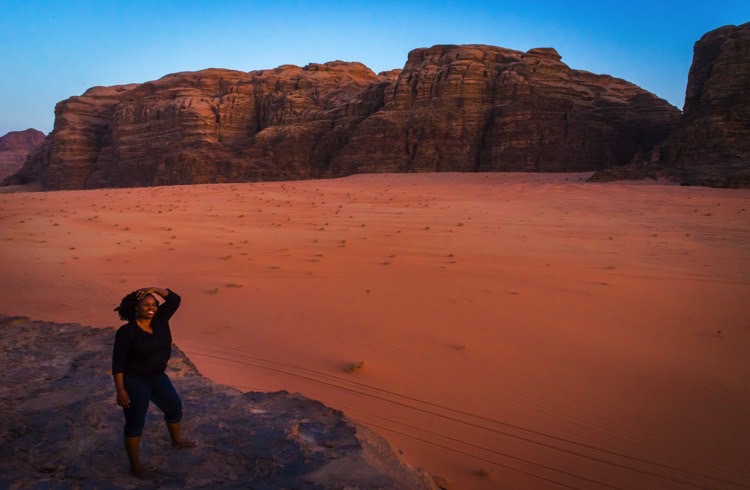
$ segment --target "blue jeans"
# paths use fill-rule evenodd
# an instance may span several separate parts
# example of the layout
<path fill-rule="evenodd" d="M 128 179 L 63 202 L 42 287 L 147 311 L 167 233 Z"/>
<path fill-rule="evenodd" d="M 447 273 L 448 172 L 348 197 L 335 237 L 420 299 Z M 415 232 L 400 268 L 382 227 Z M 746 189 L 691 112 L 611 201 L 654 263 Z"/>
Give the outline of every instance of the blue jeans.
<path fill-rule="evenodd" d="M 148 410 L 149 402 L 152 401 L 164 414 L 164 418 L 167 423 L 176 423 L 182 420 L 182 403 L 180 398 L 167 375 L 164 373 L 150 379 L 146 379 L 135 376 L 124 375 L 124 386 L 130 400 L 130 406 L 122 409 L 125 415 L 124 435 L 128 437 L 140 437 L 144 428 L 146 415 Z"/>

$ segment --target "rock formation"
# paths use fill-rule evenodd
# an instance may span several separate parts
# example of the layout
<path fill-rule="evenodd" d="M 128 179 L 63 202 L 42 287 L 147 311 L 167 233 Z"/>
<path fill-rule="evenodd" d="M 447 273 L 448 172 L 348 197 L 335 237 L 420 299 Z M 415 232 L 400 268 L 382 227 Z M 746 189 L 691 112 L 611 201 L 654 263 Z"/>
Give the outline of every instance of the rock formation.
<path fill-rule="evenodd" d="M 336 175 L 356 172 L 472 171 L 588 171 L 625 163 L 634 154 L 662 139 L 673 128 L 679 112 L 664 101 L 626 81 L 568 68 L 554 49 L 533 49 L 525 53 L 496 47 L 468 46 L 440 46 L 412 51 L 400 76 L 385 88 L 384 107 L 356 127 L 348 144 L 333 156 L 332 169 Z"/>
<path fill-rule="evenodd" d="M 24 131 L 13 131 L 8 133 L 0 138 L 0 181 L 13 174 L 21 169 L 30 151 L 44 141 L 45 135 L 41 132 L 34 129 L 28 129 Z"/>
<path fill-rule="evenodd" d="M 685 184 L 724 187 L 750 187 L 750 94 L 750 22 L 739 26 L 725 26 L 705 34 L 695 45 L 692 63 L 688 78 L 684 111 L 679 128 L 649 154 L 640 155 L 628 166 L 612 169 L 595 174 L 593 180 L 610 180 L 622 178 L 666 177 Z"/>
<path fill-rule="evenodd" d="M 200 445 L 194 449 L 177 451 L 169 448 L 169 438 L 157 409 L 150 408 L 141 449 L 142 458 L 158 467 L 152 482 L 142 482 L 131 476 L 122 443 L 122 411 L 116 406 L 110 368 L 114 330 L 90 328 L 74 324 L 55 324 L 31 321 L 25 318 L 0 316 L 0 441 L 0 488 L 205 488 L 383 489 L 387 488 L 436 489 L 426 476 L 402 463 L 383 439 L 348 420 L 342 413 L 295 393 L 245 393 L 204 379 L 180 350 L 175 347 L 168 371 L 183 400 L 186 411 L 183 427 Z"/>
<path fill-rule="evenodd" d="M 524 52 L 483 45 L 454 45 L 412 50 L 403 69 L 376 74 L 360 63 L 334 62 L 247 72 L 216 69 L 174 74 L 142 84 L 95 88 L 57 104 L 55 127 L 42 146 L 6 184 L 18 184 L 39 181 L 44 189 L 65 189 L 335 177 L 364 172 L 483 171 L 590 171 L 627 163 L 638 153 L 644 154 L 676 127 L 680 112 L 665 101 L 623 80 L 568 68 L 554 49 L 540 48 Z"/>

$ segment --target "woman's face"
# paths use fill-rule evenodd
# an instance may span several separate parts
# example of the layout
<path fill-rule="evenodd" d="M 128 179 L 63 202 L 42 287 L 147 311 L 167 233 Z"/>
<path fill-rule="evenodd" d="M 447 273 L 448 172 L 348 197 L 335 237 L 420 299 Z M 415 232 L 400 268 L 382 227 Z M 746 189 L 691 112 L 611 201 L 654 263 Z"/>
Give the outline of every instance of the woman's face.
<path fill-rule="evenodd" d="M 152 295 L 148 295 L 141 299 L 136 307 L 136 317 L 142 319 L 152 319 L 158 308 L 158 303 Z"/>

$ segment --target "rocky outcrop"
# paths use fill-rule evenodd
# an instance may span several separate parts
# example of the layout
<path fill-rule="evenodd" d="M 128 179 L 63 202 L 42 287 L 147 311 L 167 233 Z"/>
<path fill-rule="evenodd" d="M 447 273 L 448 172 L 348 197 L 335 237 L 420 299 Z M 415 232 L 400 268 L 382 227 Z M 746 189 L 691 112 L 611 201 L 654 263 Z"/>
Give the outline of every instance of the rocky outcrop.
<path fill-rule="evenodd" d="M 43 133 L 34 129 L 29 129 L 22 131 L 13 131 L 8 133 L 0 138 L 0 181 L 15 173 L 21 169 L 27 157 L 31 150 L 43 142 L 45 137 Z"/>
<path fill-rule="evenodd" d="M 333 62 L 302 67 L 287 65 L 270 70 L 246 72 L 215 69 L 173 74 L 145 84 L 95 88 L 57 104 L 55 128 L 43 145 L 6 184 L 19 184 L 40 181 L 44 189 L 61 189 L 335 177 L 364 172 L 489 171 L 589 171 L 627 163 L 636 154 L 646 152 L 675 128 L 680 112 L 665 101 L 623 80 L 568 68 L 554 49 L 542 48 L 523 52 L 483 45 L 452 45 L 412 50 L 403 69 L 376 74 L 360 63 Z"/>
<path fill-rule="evenodd" d="M 637 152 L 646 149 L 664 137 L 676 124 L 678 111 L 664 101 L 624 80 L 570 69 L 553 48 L 533 49 L 525 53 L 496 47 L 464 45 L 412 50 L 400 77 L 385 87 L 384 107 L 357 126 L 348 144 L 334 155 L 332 167 L 335 174 L 359 172 L 488 171 L 588 171 L 625 163 Z"/>
<path fill-rule="evenodd" d="M 595 174 L 593 180 L 610 180 L 624 178 L 666 177 L 684 184 L 723 187 L 750 187 L 750 86 L 750 22 L 739 26 L 725 26 L 705 34 L 695 45 L 693 59 L 688 79 L 684 111 L 679 128 L 649 154 L 639 155 L 630 165 Z"/>
<path fill-rule="evenodd" d="M 131 476 L 122 444 L 122 413 L 114 401 L 114 388 L 109 370 L 114 330 L 89 328 L 75 324 L 55 324 L 31 321 L 25 318 L 0 316 L 0 439 L 0 488 L 207 488 L 384 489 L 389 488 L 436 489 L 426 476 L 402 463 L 383 439 L 348 420 L 342 413 L 295 393 L 246 393 L 205 380 L 180 350 L 175 347 L 168 371 L 184 402 L 186 414 L 182 425 L 199 444 L 194 450 L 170 450 L 168 437 L 156 408 L 150 409 L 141 449 L 141 457 L 158 468 L 152 482 L 142 482 Z"/>

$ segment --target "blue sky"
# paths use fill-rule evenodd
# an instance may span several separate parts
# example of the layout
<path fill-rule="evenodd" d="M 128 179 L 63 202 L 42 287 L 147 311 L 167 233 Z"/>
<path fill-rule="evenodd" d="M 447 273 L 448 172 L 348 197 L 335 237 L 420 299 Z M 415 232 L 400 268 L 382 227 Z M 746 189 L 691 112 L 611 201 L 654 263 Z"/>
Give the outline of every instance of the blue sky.
<path fill-rule="evenodd" d="M 530 0 L 500 1 L 363 1 L 333 2 L 313 1 L 216 1 L 0 0 L 0 134 L 33 127 L 46 133 L 52 129 L 55 103 L 94 86 L 149 81 L 169 73 L 215 67 L 248 71 L 285 65 L 338 60 L 363 62 L 375 72 L 402 67 L 411 49 L 439 44 L 488 44 L 524 51 L 536 47 L 555 47 L 570 67 L 616 76 L 631 81 L 682 108 L 693 45 L 704 33 L 727 24 L 740 24 L 750 21 L 750 0 L 680 1 L 552 1 Z"/>

